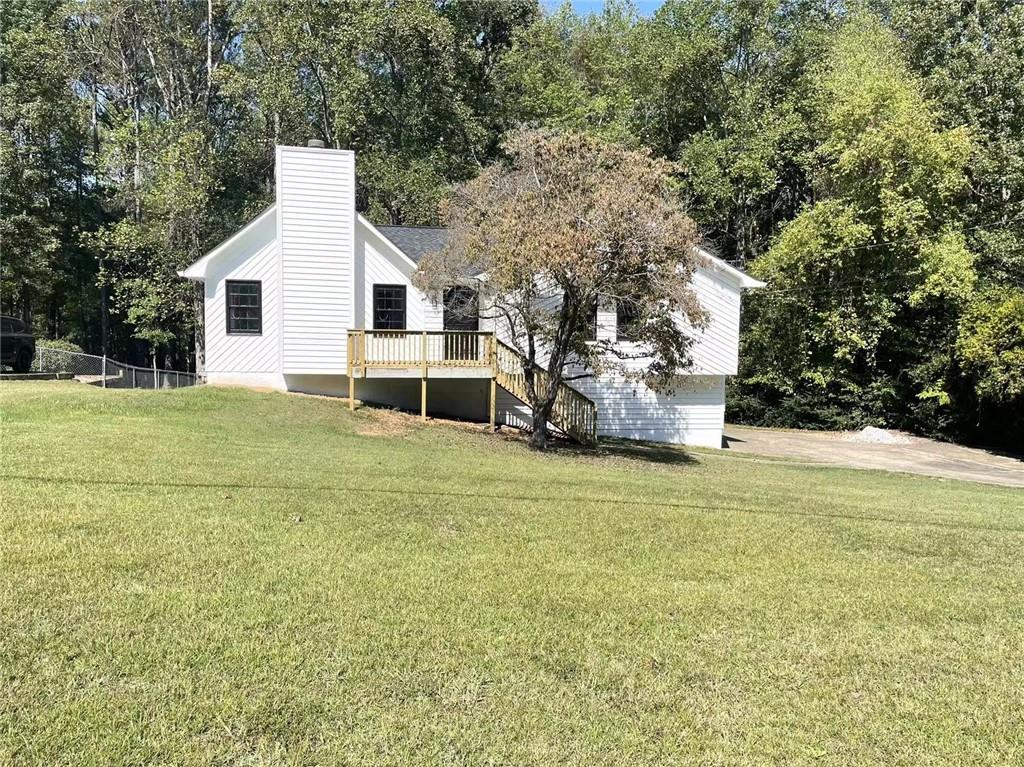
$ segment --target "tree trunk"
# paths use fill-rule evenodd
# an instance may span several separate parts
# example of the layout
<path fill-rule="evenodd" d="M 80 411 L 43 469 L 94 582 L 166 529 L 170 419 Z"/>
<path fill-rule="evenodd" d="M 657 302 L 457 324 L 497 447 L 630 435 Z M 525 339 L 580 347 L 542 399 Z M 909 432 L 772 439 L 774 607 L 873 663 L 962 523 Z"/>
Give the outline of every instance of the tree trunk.
<path fill-rule="evenodd" d="M 529 442 L 530 446 L 534 449 L 542 451 L 546 450 L 550 442 L 550 433 L 548 427 L 555 400 L 546 392 L 542 395 L 532 397 L 531 409 L 532 413 L 532 432 Z"/>
<path fill-rule="evenodd" d="M 550 437 L 548 430 L 548 419 L 550 415 L 550 406 L 532 408 L 532 432 L 529 440 L 529 444 L 531 448 L 541 451 L 545 451 L 549 445 Z"/>
<path fill-rule="evenodd" d="M 209 115 L 212 90 L 212 77 L 213 67 L 212 54 L 213 28 L 213 0 L 208 0 L 207 6 L 206 47 L 206 89 L 204 103 L 206 115 Z"/>

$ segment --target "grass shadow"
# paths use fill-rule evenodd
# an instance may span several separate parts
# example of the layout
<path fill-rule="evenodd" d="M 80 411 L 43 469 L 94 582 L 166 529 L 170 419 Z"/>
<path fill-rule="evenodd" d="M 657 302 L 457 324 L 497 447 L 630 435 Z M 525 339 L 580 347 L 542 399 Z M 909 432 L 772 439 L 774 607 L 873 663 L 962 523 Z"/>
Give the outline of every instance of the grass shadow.
<path fill-rule="evenodd" d="M 664 443 L 606 437 L 600 439 L 596 447 L 582 445 L 565 439 L 554 439 L 552 445 L 558 453 L 583 457 L 604 457 L 619 458 L 661 465 L 694 465 L 699 463 L 698 459 L 681 447 Z"/>

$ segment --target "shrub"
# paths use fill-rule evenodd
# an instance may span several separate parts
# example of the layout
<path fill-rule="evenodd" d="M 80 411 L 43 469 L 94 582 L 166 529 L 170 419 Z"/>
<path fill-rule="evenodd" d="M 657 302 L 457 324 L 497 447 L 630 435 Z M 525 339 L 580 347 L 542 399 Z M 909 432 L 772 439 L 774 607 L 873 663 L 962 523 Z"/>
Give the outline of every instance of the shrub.
<path fill-rule="evenodd" d="M 83 348 L 73 342 L 66 339 L 36 339 L 36 347 L 41 348 L 72 352 L 83 353 Z"/>

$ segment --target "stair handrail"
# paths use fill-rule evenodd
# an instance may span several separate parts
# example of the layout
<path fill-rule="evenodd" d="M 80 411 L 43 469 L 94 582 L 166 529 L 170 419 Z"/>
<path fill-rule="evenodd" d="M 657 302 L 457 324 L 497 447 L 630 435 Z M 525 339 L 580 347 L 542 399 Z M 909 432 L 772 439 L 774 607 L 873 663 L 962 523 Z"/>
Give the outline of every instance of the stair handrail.
<path fill-rule="evenodd" d="M 557 389 L 551 415 L 551 422 L 569 436 L 585 444 L 596 444 L 597 407 L 595 402 L 562 380 Z M 525 373 L 523 356 L 502 340 L 495 338 L 494 355 L 495 378 L 500 385 L 523 402 L 529 404 L 525 380 Z M 531 367 L 535 387 L 548 387 L 551 378 L 547 370 L 533 362 Z"/>

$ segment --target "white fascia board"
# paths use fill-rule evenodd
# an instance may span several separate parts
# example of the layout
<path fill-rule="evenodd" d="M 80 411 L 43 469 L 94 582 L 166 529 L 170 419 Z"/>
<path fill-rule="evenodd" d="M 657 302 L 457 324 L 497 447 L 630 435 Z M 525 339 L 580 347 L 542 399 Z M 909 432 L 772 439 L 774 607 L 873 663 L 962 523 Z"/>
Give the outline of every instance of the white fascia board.
<path fill-rule="evenodd" d="M 720 258 L 715 256 L 700 246 L 696 246 L 697 253 L 709 262 L 714 270 L 723 273 L 741 288 L 761 288 L 767 286 L 765 283 L 754 278 L 729 264 Z"/>
<path fill-rule="evenodd" d="M 230 251 L 241 242 L 250 232 L 276 213 L 276 204 L 273 204 L 239 230 L 184 270 L 179 271 L 178 275 L 184 278 L 199 281 L 205 281 L 208 268 L 211 262 Z"/>
<path fill-rule="evenodd" d="M 358 222 L 386 244 L 387 248 L 415 272 L 418 268 L 418 264 L 414 261 L 391 241 L 386 235 L 381 232 L 361 214 L 357 214 Z"/>

